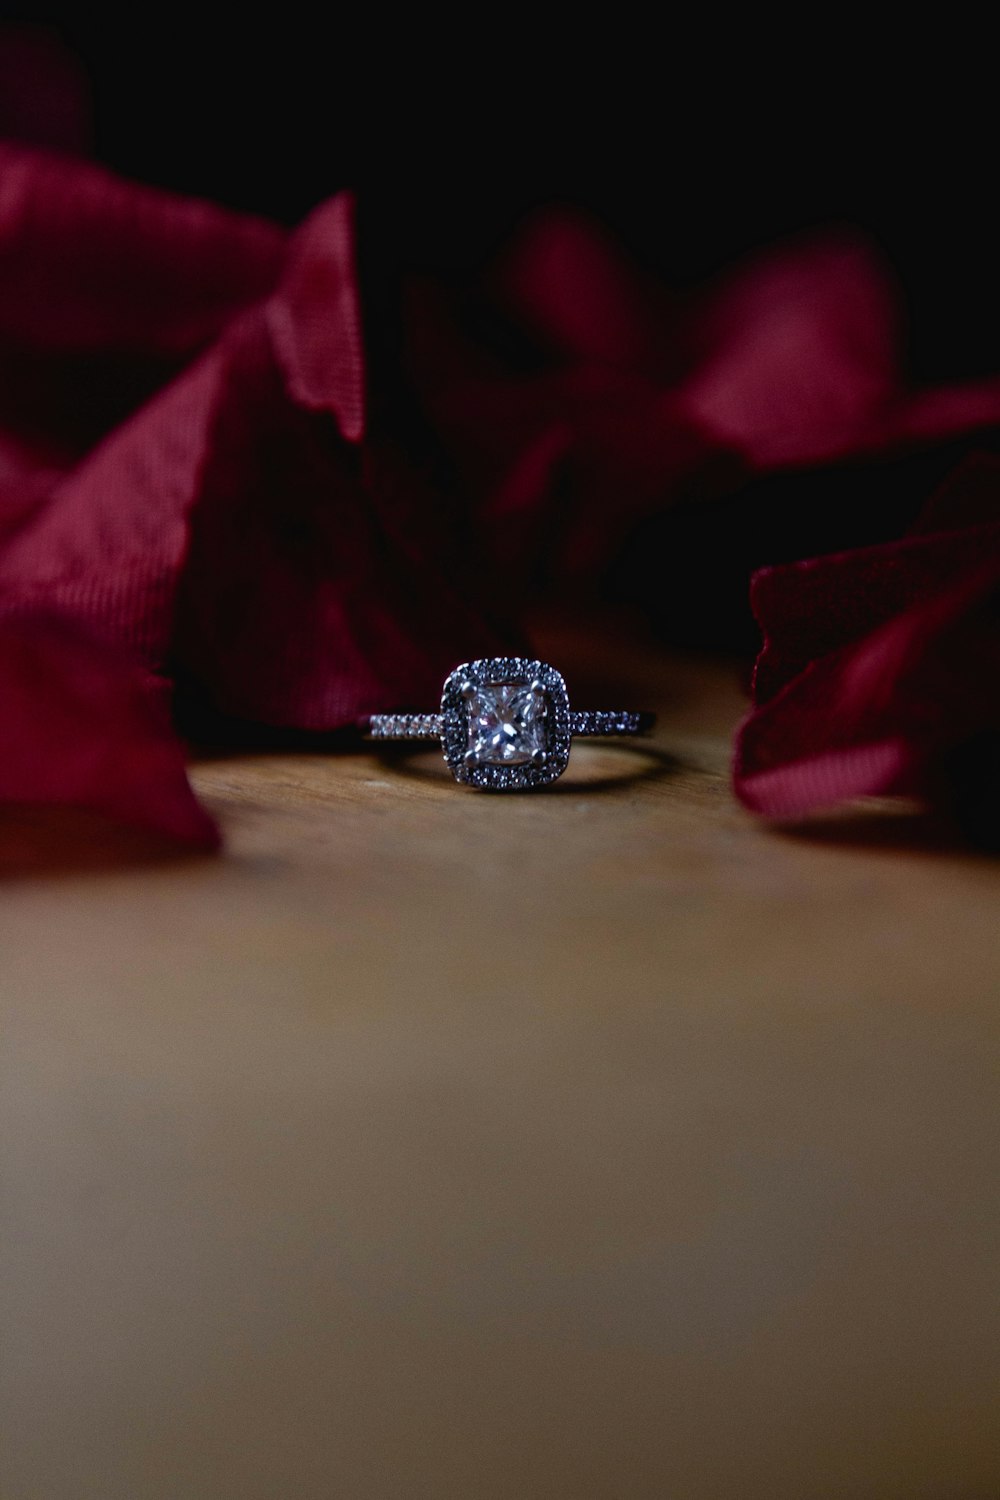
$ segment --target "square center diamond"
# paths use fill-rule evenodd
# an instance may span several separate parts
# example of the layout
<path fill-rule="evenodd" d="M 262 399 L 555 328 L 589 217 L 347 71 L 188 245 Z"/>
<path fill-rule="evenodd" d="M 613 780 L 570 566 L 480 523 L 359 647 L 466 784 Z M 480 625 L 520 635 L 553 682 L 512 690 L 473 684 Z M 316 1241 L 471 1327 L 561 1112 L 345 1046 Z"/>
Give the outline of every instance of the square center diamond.
<path fill-rule="evenodd" d="M 548 708 L 546 695 L 525 684 L 499 682 L 478 684 L 467 700 L 469 757 L 478 765 L 521 765 L 530 763 L 546 751 L 546 720 Z"/>

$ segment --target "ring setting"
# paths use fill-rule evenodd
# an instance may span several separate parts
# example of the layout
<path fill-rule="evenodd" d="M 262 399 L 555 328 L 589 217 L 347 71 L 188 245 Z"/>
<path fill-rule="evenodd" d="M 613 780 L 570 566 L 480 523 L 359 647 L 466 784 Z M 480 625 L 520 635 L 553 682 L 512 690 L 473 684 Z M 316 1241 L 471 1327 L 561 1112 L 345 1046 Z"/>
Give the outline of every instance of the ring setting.
<path fill-rule="evenodd" d="M 556 780 L 567 767 L 573 735 L 636 734 L 651 726 L 652 715 L 629 712 L 571 712 L 564 678 L 555 668 L 539 660 L 519 657 L 493 657 L 460 664 L 445 679 L 439 714 L 379 714 L 371 717 L 371 735 L 378 739 L 439 739 L 445 760 L 457 781 L 483 790 L 504 791 L 538 789 Z"/>

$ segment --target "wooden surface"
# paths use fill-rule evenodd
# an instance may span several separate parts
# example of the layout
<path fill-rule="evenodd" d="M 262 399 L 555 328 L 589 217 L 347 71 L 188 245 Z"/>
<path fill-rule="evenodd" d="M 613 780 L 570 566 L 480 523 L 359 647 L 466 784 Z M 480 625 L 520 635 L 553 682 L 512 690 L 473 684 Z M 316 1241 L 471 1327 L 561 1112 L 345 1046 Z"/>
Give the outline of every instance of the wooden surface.
<path fill-rule="evenodd" d="M 730 667 L 644 654 L 616 674 L 614 643 L 544 640 L 579 706 L 657 706 L 664 718 L 650 750 L 578 745 L 566 777 L 547 795 L 493 798 L 454 787 L 436 754 L 214 758 L 194 772 L 229 841 L 222 859 L 7 881 L 0 887 L 3 1023 L 3 1437 L 0 1488 L 4 1500 L 558 1500 L 756 1500 L 993 1500 L 1000 1493 L 997 1120 L 1000 867 L 901 819 L 865 813 L 804 836 L 764 829 L 732 804 L 726 774 L 731 729 L 744 704 Z"/>

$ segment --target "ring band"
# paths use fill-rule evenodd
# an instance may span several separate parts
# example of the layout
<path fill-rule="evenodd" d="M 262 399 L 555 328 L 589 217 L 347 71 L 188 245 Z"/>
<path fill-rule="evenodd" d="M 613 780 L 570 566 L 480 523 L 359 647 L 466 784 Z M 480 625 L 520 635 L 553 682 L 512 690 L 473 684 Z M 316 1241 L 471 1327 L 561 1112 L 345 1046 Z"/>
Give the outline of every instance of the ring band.
<path fill-rule="evenodd" d="M 456 780 L 485 790 L 524 790 L 549 784 L 565 771 L 572 738 L 640 735 L 652 727 L 656 716 L 643 712 L 612 710 L 571 712 L 563 676 L 545 662 L 524 658 L 486 658 L 458 666 L 444 682 L 440 713 L 373 714 L 369 729 L 373 739 L 397 741 L 438 741 Z"/>
<path fill-rule="evenodd" d="M 651 713 L 628 711 L 585 711 L 570 713 L 570 733 L 575 738 L 642 734 L 652 728 L 656 717 Z M 379 714 L 371 716 L 370 733 L 373 738 L 397 741 L 423 741 L 440 739 L 444 729 L 444 715 L 440 714 Z"/>

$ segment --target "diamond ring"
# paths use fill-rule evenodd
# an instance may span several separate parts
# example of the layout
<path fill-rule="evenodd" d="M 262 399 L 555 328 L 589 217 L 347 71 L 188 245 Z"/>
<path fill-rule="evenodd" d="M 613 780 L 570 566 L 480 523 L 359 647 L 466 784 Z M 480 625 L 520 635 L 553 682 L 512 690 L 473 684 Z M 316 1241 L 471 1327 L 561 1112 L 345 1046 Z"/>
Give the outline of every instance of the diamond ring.
<path fill-rule="evenodd" d="M 517 657 L 486 658 L 463 664 L 450 673 L 444 684 L 439 714 L 379 714 L 371 716 L 370 735 L 381 740 L 439 740 L 444 757 L 457 781 L 487 790 L 522 790 L 551 784 L 566 768 L 573 736 L 638 735 L 653 726 L 653 714 L 617 711 L 571 712 L 562 674 L 544 662 Z"/>

